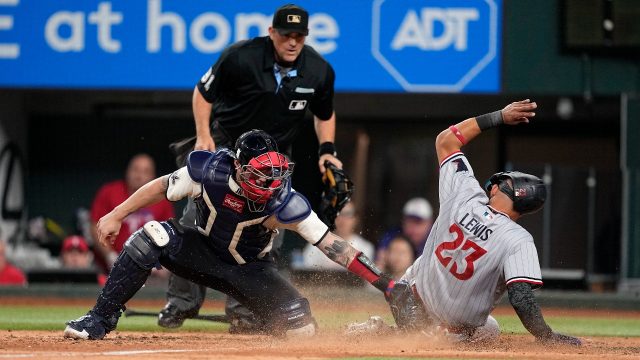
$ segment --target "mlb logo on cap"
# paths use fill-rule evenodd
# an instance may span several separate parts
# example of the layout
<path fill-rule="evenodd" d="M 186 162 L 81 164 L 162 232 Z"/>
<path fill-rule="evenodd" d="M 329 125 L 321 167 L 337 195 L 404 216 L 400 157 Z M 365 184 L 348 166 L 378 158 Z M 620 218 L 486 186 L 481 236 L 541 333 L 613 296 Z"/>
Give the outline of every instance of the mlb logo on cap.
<path fill-rule="evenodd" d="M 297 5 L 291 4 L 287 4 L 277 9 L 273 17 L 272 27 L 282 35 L 287 35 L 293 33 L 298 33 L 305 36 L 308 35 L 308 22 L 309 16 L 307 11 Z"/>
<path fill-rule="evenodd" d="M 290 23 L 301 23 L 301 16 L 299 15 L 287 15 L 287 22 Z"/>

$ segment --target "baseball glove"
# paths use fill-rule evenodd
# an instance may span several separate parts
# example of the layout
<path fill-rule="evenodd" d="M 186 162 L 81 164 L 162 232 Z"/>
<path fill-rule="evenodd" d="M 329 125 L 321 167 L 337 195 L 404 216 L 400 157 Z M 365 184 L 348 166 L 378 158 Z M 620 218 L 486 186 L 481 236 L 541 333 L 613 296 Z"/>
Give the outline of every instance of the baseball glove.
<path fill-rule="evenodd" d="M 195 145 L 196 141 L 196 137 L 194 136 L 184 139 L 180 140 L 170 144 L 169 147 L 170 150 L 176 158 L 176 163 L 179 168 L 186 165 L 186 160 L 189 153 L 194 150 Z"/>
<path fill-rule="evenodd" d="M 352 182 L 343 170 L 337 167 L 329 161 L 325 161 L 324 165 L 326 169 L 322 179 L 324 184 L 324 188 L 320 205 L 320 210 L 319 217 L 332 231 L 335 227 L 335 219 L 337 215 L 350 199 L 354 190 L 354 186 Z"/>

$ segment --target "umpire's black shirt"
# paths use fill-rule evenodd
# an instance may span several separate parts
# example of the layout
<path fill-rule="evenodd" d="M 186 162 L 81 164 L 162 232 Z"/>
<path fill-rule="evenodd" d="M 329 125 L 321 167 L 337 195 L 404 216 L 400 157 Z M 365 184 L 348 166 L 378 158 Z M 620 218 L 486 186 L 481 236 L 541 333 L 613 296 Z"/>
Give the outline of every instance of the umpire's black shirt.
<path fill-rule="evenodd" d="M 291 70 L 285 76 L 277 75 L 278 67 L 275 63 L 273 44 L 269 37 L 259 37 L 238 42 L 225 49 L 218 60 L 201 79 L 196 86 L 207 101 L 213 104 L 212 113 L 213 118 L 212 133 L 217 146 L 232 146 L 234 141 L 244 132 L 253 129 L 261 129 L 273 136 L 278 143 L 281 151 L 286 151 L 295 138 L 304 119 L 306 108 L 321 120 L 329 120 L 333 112 L 334 71 L 328 62 L 310 46 L 305 45 Z M 278 87 L 277 77 L 282 78 Z"/>

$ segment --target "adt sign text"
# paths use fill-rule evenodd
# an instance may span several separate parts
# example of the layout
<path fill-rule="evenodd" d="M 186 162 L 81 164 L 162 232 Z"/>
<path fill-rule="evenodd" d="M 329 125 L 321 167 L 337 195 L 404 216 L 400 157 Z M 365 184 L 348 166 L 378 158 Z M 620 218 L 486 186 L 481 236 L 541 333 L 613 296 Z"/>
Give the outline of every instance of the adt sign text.
<path fill-rule="evenodd" d="M 406 91 L 423 92 L 459 92 L 473 88 L 474 80 L 486 76 L 496 79 L 494 87 L 499 88 L 497 72 L 499 68 L 499 28 L 498 6 L 494 0 L 437 0 L 429 1 L 407 0 L 374 0 L 372 12 L 372 54 L 381 65 Z"/>

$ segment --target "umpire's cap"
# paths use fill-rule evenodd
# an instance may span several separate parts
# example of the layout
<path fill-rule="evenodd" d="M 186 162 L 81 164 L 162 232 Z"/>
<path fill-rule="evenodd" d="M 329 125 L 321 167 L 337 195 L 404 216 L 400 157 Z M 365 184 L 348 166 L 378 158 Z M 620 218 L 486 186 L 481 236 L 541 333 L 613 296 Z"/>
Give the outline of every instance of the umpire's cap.
<path fill-rule="evenodd" d="M 272 20 L 272 27 L 277 30 L 280 34 L 285 35 L 296 32 L 306 36 L 309 32 L 308 27 L 308 20 L 309 16 L 306 10 L 294 4 L 286 4 L 277 9 Z"/>
<path fill-rule="evenodd" d="M 492 185 L 497 184 L 501 192 L 505 193 L 513 202 L 513 209 L 522 215 L 533 213 L 539 210 L 543 207 L 546 197 L 547 192 L 544 182 L 536 176 L 516 171 L 498 172 L 491 176 L 485 185 L 485 190 L 490 191 Z M 511 179 L 513 187 L 512 189 L 504 180 Z"/>

